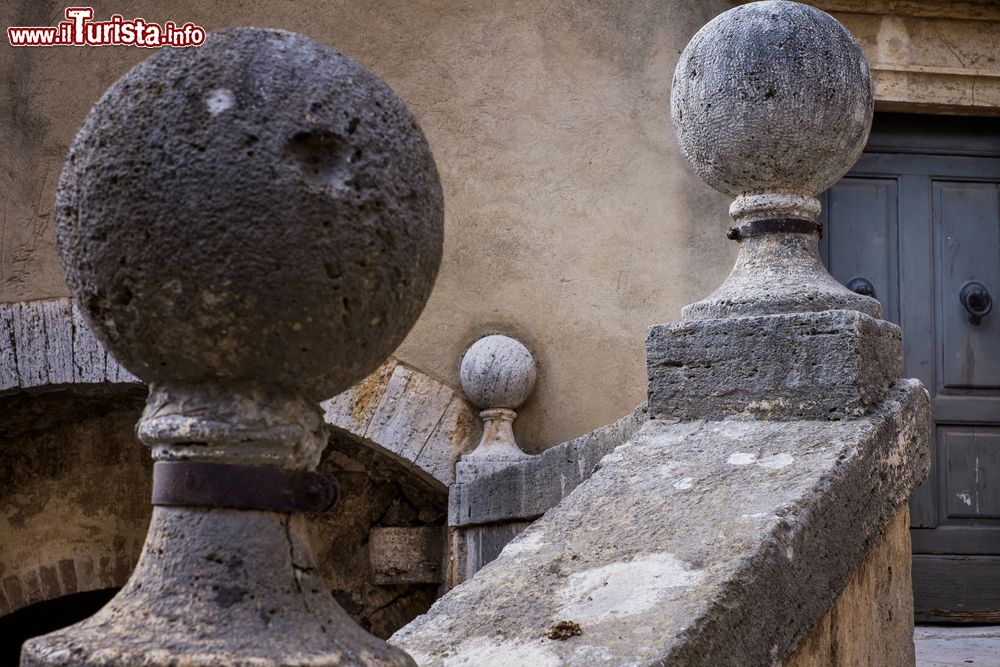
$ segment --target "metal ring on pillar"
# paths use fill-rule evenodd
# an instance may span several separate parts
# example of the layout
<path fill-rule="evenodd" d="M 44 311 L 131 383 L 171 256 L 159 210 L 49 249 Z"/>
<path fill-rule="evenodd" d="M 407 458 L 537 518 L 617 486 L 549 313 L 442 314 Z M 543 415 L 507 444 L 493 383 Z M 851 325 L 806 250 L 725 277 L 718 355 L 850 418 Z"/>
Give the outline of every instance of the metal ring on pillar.
<path fill-rule="evenodd" d="M 306 471 L 260 466 L 249 466 L 193 461 L 159 461 L 154 464 L 153 477 L 152 504 L 159 506 L 207 507 L 280 512 L 320 512 L 333 508 L 339 497 L 339 488 L 332 475 L 317 471 Z"/>
<path fill-rule="evenodd" d="M 774 218 L 751 221 L 730 228 L 727 233 L 727 237 L 731 240 L 740 240 L 751 237 L 774 233 L 794 233 L 809 234 L 816 233 L 822 239 L 822 225 L 814 221 L 794 218 Z"/>

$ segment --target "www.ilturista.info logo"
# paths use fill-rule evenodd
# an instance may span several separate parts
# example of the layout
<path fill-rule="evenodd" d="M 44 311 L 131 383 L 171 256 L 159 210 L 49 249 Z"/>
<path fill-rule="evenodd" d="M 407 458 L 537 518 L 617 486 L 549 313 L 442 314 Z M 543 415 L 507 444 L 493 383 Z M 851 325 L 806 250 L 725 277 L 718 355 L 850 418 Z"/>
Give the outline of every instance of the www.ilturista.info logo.
<path fill-rule="evenodd" d="M 70 7 L 65 10 L 66 20 L 53 27 L 7 27 L 8 40 L 12 46 L 110 46 L 121 45 L 147 48 L 199 46 L 205 42 L 206 32 L 204 28 L 188 22 L 179 27 L 171 20 L 161 25 L 148 22 L 141 18 L 125 20 L 122 15 L 115 14 L 107 21 L 91 21 L 94 15 L 93 7 Z"/>

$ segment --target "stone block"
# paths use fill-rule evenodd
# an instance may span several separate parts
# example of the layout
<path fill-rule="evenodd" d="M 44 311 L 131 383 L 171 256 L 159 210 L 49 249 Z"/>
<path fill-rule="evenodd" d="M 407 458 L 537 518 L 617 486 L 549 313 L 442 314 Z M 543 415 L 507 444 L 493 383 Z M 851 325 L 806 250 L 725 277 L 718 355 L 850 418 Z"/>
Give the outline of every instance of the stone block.
<path fill-rule="evenodd" d="M 321 403 L 327 423 L 355 434 L 364 434 L 367 429 L 398 363 L 394 358 L 390 358 L 372 373 L 349 389 Z"/>
<path fill-rule="evenodd" d="M 469 404 L 456 395 L 452 399 L 431 435 L 416 457 L 414 463 L 420 468 L 428 472 L 436 479 L 450 485 L 455 479 L 457 461 L 462 454 L 472 448 L 477 441 L 482 429 L 482 423 Z"/>
<path fill-rule="evenodd" d="M 83 389 L 90 385 L 104 384 L 115 385 L 139 385 L 139 380 L 119 364 L 103 347 L 88 327 L 76 305 L 67 298 L 0 304 L 0 392 L 39 389 L 54 387 Z"/>
<path fill-rule="evenodd" d="M 381 585 L 427 583 L 440 583 L 442 579 L 442 568 L 444 556 L 444 527 L 376 527 L 371 530 L 369 542 L 369 555 L 374 584 Z"/>
<path fill-rule="evenodd" d="M 0 308 L 0 392 L 19 387 L 20 379 L 17 367 L 14 326 L 14 308 L 9 306 Z"/>
<path fill-rule="evenodd" d="M 649 328 L 646 345 L 649 388 L 649 410 L 651 418 L 716 419 L 737 416 L 776 420 L 820 419 L 837 420 L 862 416 L 887 395 L 902 370 L 900 329 L 896 325 L 853 310 L 826 311 L 666 323 Z"/>
<path fill-rule="evenodd" d="M 411 463 L 415 460 L 441 420 L 451 401 L 453 394 L 449 387 L 402 365 L 397 365 L 393 371 L 376 410 L 372 416 L 364 437 L 373 441 Z"/>
<path fill-rule="evenodd" d="M 107 376 L 105 372 L 107 361 L 109 356 L 103 347 L 90 330 L 84 319 L 80 310 L 75 305 L 71 307 L 72 316 L 73 344 L 72 355 L 73 359 L 74 383 L 93 383 L 104 382 Z"/>
<path fill-rule="evenodd" d="M 448 584 L 449 589 L 466 580 L 470 579 L 483 567 L 495 559 L 509 543 L 530 525 L 531 521 L 512 521 L 456 528 L 449 531 L 449 546 L 450 550 Z"/>

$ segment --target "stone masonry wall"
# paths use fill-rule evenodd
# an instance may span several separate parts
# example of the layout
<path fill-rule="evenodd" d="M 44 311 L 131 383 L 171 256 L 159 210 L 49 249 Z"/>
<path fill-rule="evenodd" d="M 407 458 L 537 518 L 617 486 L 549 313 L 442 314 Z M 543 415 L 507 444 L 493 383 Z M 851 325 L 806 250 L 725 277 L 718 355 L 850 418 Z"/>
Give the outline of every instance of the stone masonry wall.
<path fill-rule="evenodd" d="M 908 508 L 904 507 L 889 523 L 831 609 L 792 656 L 784 663 L 786 667 L 875 667 L 913 664 L 913 602 L 910 582 L 911 564 Z"/>

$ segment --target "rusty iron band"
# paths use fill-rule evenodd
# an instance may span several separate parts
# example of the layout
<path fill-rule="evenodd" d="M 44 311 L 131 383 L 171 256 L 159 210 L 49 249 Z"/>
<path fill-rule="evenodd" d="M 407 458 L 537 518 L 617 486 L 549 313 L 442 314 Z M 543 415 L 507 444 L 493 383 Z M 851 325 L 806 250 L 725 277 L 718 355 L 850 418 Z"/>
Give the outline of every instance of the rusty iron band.
<path fill-rule="evenodd" d="M 727 231 L 727 237 L 731 240 L 741 240 L 749 237 L 775 233 L 794 233 L 809 234 L 816 233 L 821 239 L 823 235 L 822 224 L 809 220 L 792 218 L 761 219 L 732 227 Z"/>
<path fill-rule="evenodd" d="M 339 495 L 338 485 L 332 476 L 324 472 L 291 470 L 271 467 L 235 465 L 190 461 L 159 461 L 154 464 L 153 477 L 152 504 L 160 506 L 208 507 L 281 512 L 317 512 L 329 509 L 337 502 Z"/>

